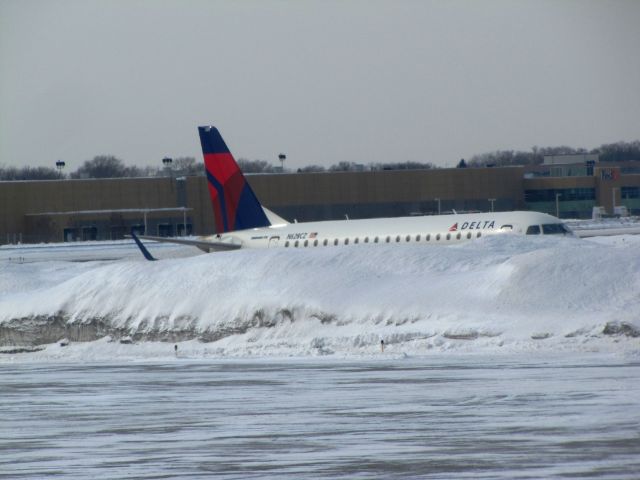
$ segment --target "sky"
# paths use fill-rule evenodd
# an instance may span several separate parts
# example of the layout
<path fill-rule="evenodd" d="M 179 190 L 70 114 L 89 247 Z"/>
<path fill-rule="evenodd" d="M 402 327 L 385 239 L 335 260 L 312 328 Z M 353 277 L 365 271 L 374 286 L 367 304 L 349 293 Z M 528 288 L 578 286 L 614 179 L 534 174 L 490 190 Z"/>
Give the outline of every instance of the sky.
<path fill-rule="evenodd" d="M 0 0 L 0 166 L 54 166 L 57 160 L 65 161 L 70 172 L 97 155 L 115 155 L 130 166 L 162 165 L 162 157 L 201 156 L 196 126 L 217 125 L 236 158 L 262 159 L 277 164 L 280 152 L 287 155 L 286 167 L 294 169 L 311 164 L 328 166 L 341 161 L 364 163 L 418 161 L 453 167 L 461 159 L 488 151 L 562 145 L 591 148 L 607 143 L 640 139 L 640 1 L 472 0 L 431 1 L 155 0 Z"/>

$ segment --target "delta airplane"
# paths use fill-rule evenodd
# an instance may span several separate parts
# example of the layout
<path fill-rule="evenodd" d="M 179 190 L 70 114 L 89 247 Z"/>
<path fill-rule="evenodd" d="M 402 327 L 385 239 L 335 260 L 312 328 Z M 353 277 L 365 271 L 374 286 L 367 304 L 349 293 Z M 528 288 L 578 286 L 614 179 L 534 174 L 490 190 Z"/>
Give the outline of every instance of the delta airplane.
<path fill-rule="evenodd" d="M 207 252 L 225 251 L 246 248 L 295 248 L 377 244 L 410 244 L 445 245 L 468 241 L 490 235 L 505 234 L 532 235 L 572 235 L 571 231 L 557 218 L 543 213 L 527 211 L 388 218 L 290 223 L 261 205 L 217 129 L 212 126 L 198 128 L 203 152 L 208 186 L 214 211 L 217 234 L 196 239 L 173 238 L 131 234 L 147 259 L 153 259 L 139 239 L 190 245 Z"/>

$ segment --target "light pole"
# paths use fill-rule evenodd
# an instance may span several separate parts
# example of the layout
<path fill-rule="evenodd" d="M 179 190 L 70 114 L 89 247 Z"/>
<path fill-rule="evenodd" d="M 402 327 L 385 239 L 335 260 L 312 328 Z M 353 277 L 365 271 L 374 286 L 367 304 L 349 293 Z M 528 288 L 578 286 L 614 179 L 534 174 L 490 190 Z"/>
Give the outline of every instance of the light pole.
<path fill-rule="evenodd" d="M 489 198 L 488 201 L 490 202 L 491 206 L 491 212 L 494 212 L 494 202 L 497 200 L 494 198 Z"/>
<path fill-rule="evenodd" d="M 187 236 L 187 232 L 186 215 L 186 211 L 187 211 L 186 207 L 182 207 L 183 215 L 183 236 Z"/>
<path fill-rule="evenodd" d="M 561 193 L 557 193 L 555 194 L 556 212 L 556 217 L 559 218 L 560 218 L 559 211 L 559 199 L 562 194 Z"/>
<path fill-rule="evenodd" d="M 168 177 L 169 176 L 171 175 L 171 172 L 172 158 L 168 157 L 164 157 L 165 158 L 161 159 Z"/>
<path fill-rule="evenodd" d="M 64 161 L 60 160 L 56 161 L 56 168 L 60 173 L 62 176 L 62 171 L 65 166 L 66 165 Z"/>
<path fill-rule="evenodd" d="M 438 198 L 433 199 L 437 202 L 438 206 L 438 215 L 442 214 L 441 213 L 441 200 L 442 199 Z"/>
<path fill-rule="evenodd" d="M 284 173 L 284 161 L 286 160 L 286 156 L 284 153 L 280 153 L 278 156 L 278 158 L 281 163 L 281 173 Z"/>

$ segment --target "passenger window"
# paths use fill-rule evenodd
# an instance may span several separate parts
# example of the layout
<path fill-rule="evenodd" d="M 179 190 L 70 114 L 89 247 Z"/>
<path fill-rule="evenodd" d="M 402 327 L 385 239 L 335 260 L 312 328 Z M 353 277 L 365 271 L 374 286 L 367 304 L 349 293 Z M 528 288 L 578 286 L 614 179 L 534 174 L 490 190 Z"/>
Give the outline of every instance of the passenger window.
<path fill-rule="evenodd" d="M 340 241 L 336 238 L 334 241 L 334 245 L 337 246 L 339 242 Z"/>
<path fill-rule="evenodd" d="M 294 243 L 294 247 L 298 247 L 299 246 L 299 242 L 297 239 Z"/>
<path fill-rule="evenodd" d="M 324 239 L 323 244 L 325 246 L 329 245 L 328 244 L 328 239 Z"/>
<path fill-rule="evenodd" d="M 349 244 L 349 240 L 350 239 L 346 238 L 344 240 L 344 245 L 348 245 Z"/>
<path fill-rule="evenodd" d="M 481 232 L 477 232 L 477 233 L 476 237 L 479 238 L 481 237 Z"/>
<path fill-rule="evenodd" d="M 284 246 L 287 247 L 289 247 L 290 242 L 288 241 L 286 241 Z"/>
<path fill-rule="evenodd" d="M 451 239 L 451 234 L 449 233 L 447 233 L 446 238 L 447 241 Z"/>
<path fill-rule="evenodd" d="M 431 236 L 432 235 L 428 234 L 426 236 L 426 241 L 429 242 L 431 238 Z"/>
<path fill-rule="evenodd" d="M 364 239 L 364 243 L 369 243 L 369 237 L 365 237 Z"/>
<path fill-rule="evenodd" d="M 386 239 L 386 243 L 390 243 L 390 236 L 387 236 Z"/>
<path fill-rule="evenodd" d="M 435 238 L 437 242 L 438 241 L 439 241 L 441 237 L 440 233 L 439 235 L 438 233 Z"/>
<path fill-rule="evenodd" d="M 411 237 L 409 236 L 411 235 L 407 235 L 406 238 L 406 242 L 410 242 Z"/>
<path fill-rule="evenodd" d="M 528 235 L 535 235 L 540 234 L 540 226 L 538 225 L 532 225 L 528 227 L 526 233 Z"/>
<path fill-rule="evenodd" d="M 421 235 L 418 234 L 416 237 L 416 242 L 419 242 L 421 238 Z"/>
<path fill-rule="evenodd" d="M 400 238 L 399 234 L 396 238 L 396 243 L 399 243 L 400 242 Z"/>
<path fill-rule="evenodd" d="M 461 233 L 457 233 L 456 237 L 459 241 L 461 238 Z"/>
<path fill-rule="evenodd" d="M 357 236 L 354 241 L 354 244 L 358 244 L 359 243 L 359 239 Z"/>
<path fill-rule="evenodd" d="M 317 246 L 318 246 L 318 239 L 316 239 L 315 241 L 314 239 L 314 244 L 312 245 Z"/>
<path fill-rule="evenodd" d="M 379 239 L 377 235 L 374 239 L 374 243 L 378 243 L 379 241 Z"/>
<path fill-rule="evenodd" d="M 307 247 L 308 245 L 308 240 L 305 240 L 304 243 L 304 247 Z"/>
<path fill-rule="evenodd" d="M 471 231 L 470 233 L 469 231 L 467 234 L 467 239 L 471 239 L 472 235 Z"/>

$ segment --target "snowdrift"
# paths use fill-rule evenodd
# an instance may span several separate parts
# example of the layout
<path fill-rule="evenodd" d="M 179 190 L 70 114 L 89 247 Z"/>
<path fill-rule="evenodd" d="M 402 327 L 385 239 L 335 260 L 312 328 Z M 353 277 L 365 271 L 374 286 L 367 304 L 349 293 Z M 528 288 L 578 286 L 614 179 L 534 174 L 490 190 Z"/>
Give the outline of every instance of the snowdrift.
<path fill-rule="evenodd" d="M 51 343 L 65 336 L 73 341 L 130 337 L 134 342 L 199 340 L 207 343 L 210 352 L 221 355 L 270 355 L 355 354 L 379 351 L 382 338 L 388 351 L 415 353 L 453 349 L 460 351 L 488 348 L 543 349 L 634 348 L 640 347 L 640 266 L 639 243 L 633 241 L 602 244 L 571 238 L 500 236 L 456 246 L 373 246 L 228 252 L 151 262 L 142 259 L 76 263 L 63 262 L 5 263 L 0 274 L 0 344 L 7 346 Z"/>

